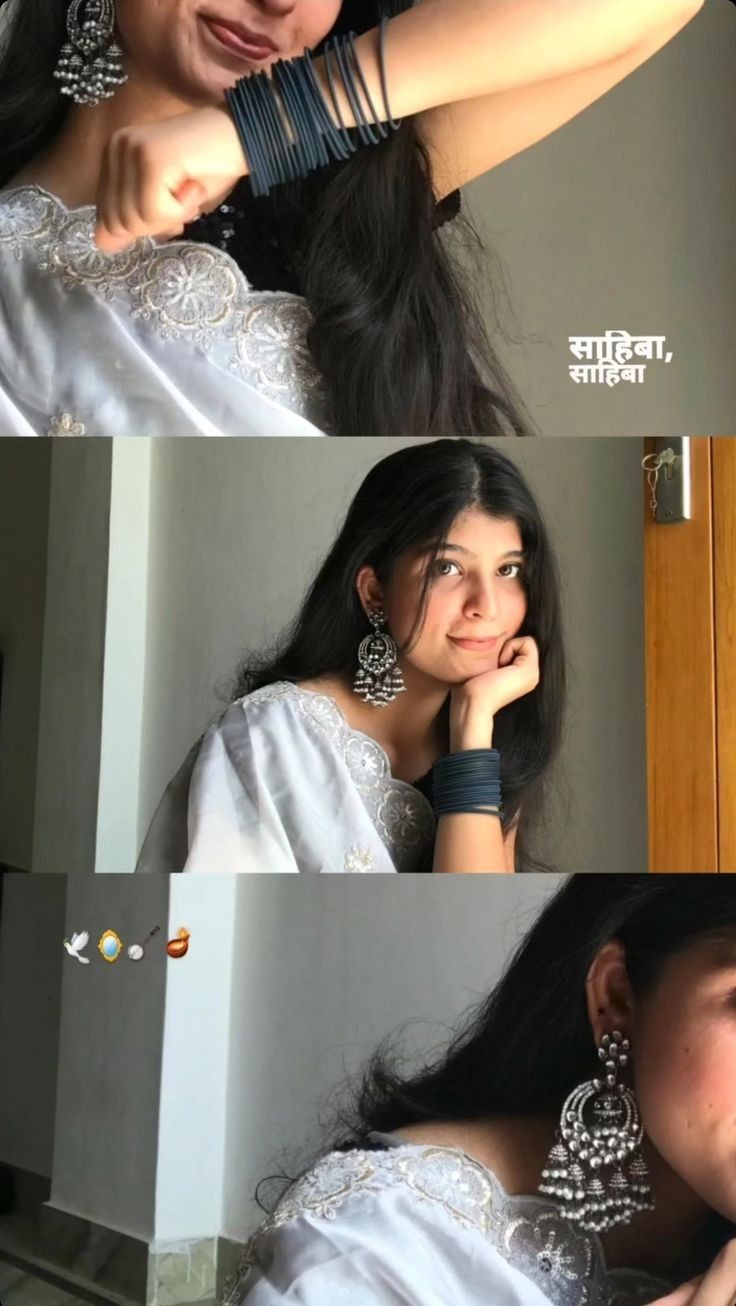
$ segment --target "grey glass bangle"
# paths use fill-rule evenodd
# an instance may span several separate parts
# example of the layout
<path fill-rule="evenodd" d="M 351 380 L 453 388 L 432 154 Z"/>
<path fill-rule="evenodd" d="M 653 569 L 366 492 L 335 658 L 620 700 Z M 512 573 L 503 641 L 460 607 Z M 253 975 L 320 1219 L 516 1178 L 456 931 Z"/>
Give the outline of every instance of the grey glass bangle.
<path fill-rule="evenodd" d="M 477 813 L 498 816 L 502 814 L 502 789 L 500 775 L 500 753 L 493 749 L 476 749 L 443 755 L 434 764 L 432 776 L 432 805 L 437 816 L 455 813 Z"/>
<path fill-rule="evenodd" d="M 333 160 L 344 161 L 358 148 L 341 115 L 335 73 L 336 67 L 356 124 L 354 129 L 363 145 L 378 144 L 402 124 L 392 117 L 388 99 L 385 60 L 385 37 L 388 21 L 385 17 L 380 24 L 379 58 L 381 85 L 387 122 L 380 121 L 354 44 L 355 33 L 325 43 L 324 64 L 329 95 L 337 122 L 331 116 L 327 98 L 315 73 L 310 49 L 297 59 L 275 61 L 270 74 L 256 73 L 240 80 L 226 94 L 226 100 L 234 121 L 250 171 L 251 185 L 254 195 L 267 195 L 274 186 L 300 179 Z"/>

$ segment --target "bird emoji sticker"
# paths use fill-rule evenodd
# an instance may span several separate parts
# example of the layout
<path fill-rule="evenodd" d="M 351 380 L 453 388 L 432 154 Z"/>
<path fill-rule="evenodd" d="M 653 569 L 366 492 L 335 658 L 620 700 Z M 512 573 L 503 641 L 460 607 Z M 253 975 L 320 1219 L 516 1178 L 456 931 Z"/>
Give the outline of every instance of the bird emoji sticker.
<path fill-rule="evenodd" d="M 180 927 L 175 938 L 167 943 L 166 951 L 171 958 L 177 959 L 185 956 L 188 951 L 189 945 L 190 932 L 184 927 Z"/>
<path fill-rule="evenodd" d="M 72 933 L 71 941 L 65 938 L 63 941 L 65 949 L 70 956 L 82 964 L 89 965 L 90 958 L 80 955 L 86 947 L 89 941 L 89 933 L 86 931 Z"/>

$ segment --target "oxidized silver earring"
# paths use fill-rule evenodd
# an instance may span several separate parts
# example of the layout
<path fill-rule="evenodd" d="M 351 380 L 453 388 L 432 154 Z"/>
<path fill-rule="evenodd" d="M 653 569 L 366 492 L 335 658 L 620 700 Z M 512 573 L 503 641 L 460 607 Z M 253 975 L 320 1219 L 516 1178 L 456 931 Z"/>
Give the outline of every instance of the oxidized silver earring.
<path fill-rule="evenodd" d="M 122 52 L 115 38 L 115 23 L 114 0 L 71 0 L 67 18 L 68 41 L 63 47 L 53 76 L 62 83 L 61 93 L 70 97 L 78 104 L 94 105 L 113 96 L 117 87 L 128 81 L 122 66 Z"/>
<path fill-rule="evenodd" d="M 561 1199 L 561 1214 L 581 1228 L 599 1233 L 630 1222 L 637 1213 L 653 1209 L 647 1165 L 640 1150 L 643 1129 L 634 1092 L 619 1081 L 619 1070 L 628 1063 L 629 1041 L 617 1030 L 602 1037 L 598 1055 L 605 1064 L 605 1078 L 588 1081 L 573 1091 L 564 1103 L 556 1144 L 551 1149 L 539 1192 Z"/>
<path fill-rule="evenodd" d="M 395 642 L 385 629 L 386 619 L 382 610 L 376 610 L 368 616 L 374 630 L 362 640 L 358 652 L 359 667 L 354 682 L 354 691 L 366 702 L 374 706 L 384 706 L 391 702 L 406 689 L 398 663 L 398 650 Z"/>

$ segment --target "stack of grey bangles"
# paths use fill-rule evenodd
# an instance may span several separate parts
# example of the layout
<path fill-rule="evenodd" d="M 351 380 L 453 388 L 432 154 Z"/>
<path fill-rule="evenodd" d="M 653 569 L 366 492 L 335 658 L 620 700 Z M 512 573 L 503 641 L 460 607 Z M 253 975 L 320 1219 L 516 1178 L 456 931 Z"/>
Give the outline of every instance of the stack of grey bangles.
<path fill-rule="evenodd" d="M 435 763 L 432 772 L 433 783 L 432 803 L 436 816 L 465 813 L 474 813 L 502 817 L 501 757 L 498 750 L 481 748 L 442 755 Z"/>
<path fill-rule="evenodd" d="M 337 126 L 333 119 L 313 67 L 312 52 L 308 49 L 300 58 L 273 63 L 270 77 L 265 73 L 252 74 L 236 83 L 225 95 L 249 166 L 252 190 L 255 196 L 267 195 L 274 186 L 301 179 L 310 172 L 331 162 L 347 159 L 358 147 L 345 125 L 336 92 L 336 69 L 356 121 L 356 130 L 362 144 L 377 144 L 402 124 L 391 116 L 388 98 L 385 59 L 385 34 L 387 21 L 384 17 L 380 26 L 380 73 L 386 120 L 382 121 L 376 111 L 354 46 L 355 32 L 327 42 L 324 49 L 324 65 Z M 369 121 L 366 104 L 372 117 Z"/>

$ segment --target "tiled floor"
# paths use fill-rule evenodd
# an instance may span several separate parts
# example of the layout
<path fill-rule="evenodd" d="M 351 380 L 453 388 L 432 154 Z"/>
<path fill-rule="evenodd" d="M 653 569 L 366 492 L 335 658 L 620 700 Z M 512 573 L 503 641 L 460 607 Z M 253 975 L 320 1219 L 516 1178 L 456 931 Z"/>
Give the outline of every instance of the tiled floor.
<path fill-rule="evenodd" d="M 52 1284 L 32 1276 L 11 1264 L 0 1260 L 0 1306 L 89 1306 L 89 1301 L 81 1299 Z"/>

